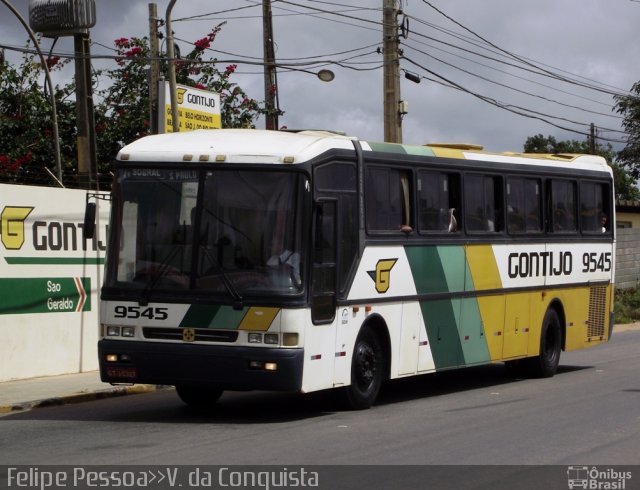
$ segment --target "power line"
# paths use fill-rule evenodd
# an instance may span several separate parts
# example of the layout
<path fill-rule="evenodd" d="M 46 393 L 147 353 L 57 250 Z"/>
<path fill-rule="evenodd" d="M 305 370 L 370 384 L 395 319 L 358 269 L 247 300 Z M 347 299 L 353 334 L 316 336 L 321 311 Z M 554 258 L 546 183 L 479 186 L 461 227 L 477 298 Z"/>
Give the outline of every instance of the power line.
<path fill-rule="evenodd" d="M 572 79 L 567 78 L 538 66 L 515 54 L 496 45 L 454 19 L 436 7 L 426 0 L 421 0 L 427 5 L 446 18 L 479 39 L 496 49 L 510 57 L 547 75 L 558 80 L 599 91 L 614 96 L 625 95 L 618 93 L 603 89 Z"/>
<path fill-rule="evenodd" d="M 432 75 L 445 82 L 451 87 L 473 96 L 481 100 L 497 107 L 527 118 L 535 119 L 560 129 L 585 136 L 591 135 L 586 131 L 581 131 L 564 126 L 549 120 L 548 118 L 557 119 L 562 119 L 554 116 L 538 112 L 514 105 L 502 103 L 497 100 L 470 90 L 451 80 L 431 70 L 407 57 L 404 57 L 403 59 Z M 626 141 L 607 138 L 600 138 L 606 141 L 617 143 L 626 143 Z M 576 124 L 589 127 L 590 123 L 578 123 L 574 123 Z"/>
<path fill-rule="evenodd" d="M 179 18 L 172 21 L 175 23 L 176 22 L 191 20 L 196 20 L 199 18 L 211 15 L 218 15 L 257 7 L 260 5 L 255 3 L 254 5 L 250 5 L 246 6 L 223 10 L 204 14 L 200 14 L 192 16 Z"/>
<path fill-rule="evenodd" d="M 499 51 L 486 46 L 485 44 L 477 43 L 474 39 L 438 25 L 426 21 L 420 18 L 406 14 L 410 19 L 437 31 L 441 32 L 446 35 L 450 36 L 496 55 L 508 58 L 508 56 Z M 566 74 L 604 87 L 608 87 L 624 94 L 631 94 L 625 89 L 621 88 L 580 75 L 545 63 L 541 61 L 532 59 L 521 55 L 517 55 L 521 58 L 537 65 L 541 65 Z M 472 52 L 479 56 L 494 60 L 494 59 L 484 56 L 479 53 Z M 428 38 L 438 42 L 444 42 L 434 38 Z M 458 46 L 450 45 L 462 50 L 468 51 Z"/>
<path fill-rule="evenodd" d="M 355 57 L 350 57 L 343 60 L 335 60 L 331 59 L 319 60 L 314 60 L 282 63 L 276 62 L 277 68 L 289 68 L 293 70 L 304 67 L 312 67 L 319 64 L 334 65 L 358 71 L 367 71 L 380 68 L 382 64 L 376 61 L 358 62 L 348 61 Z M 184 58 L 179 60 L 183 63 L 188 64 L 242 64 L 258 66 L 264 66 L 264 62 L 237 58 L 205 60 L 192 60 Z M 143 63 L 147 63 L 153 61 L 167 61 L 167 57 L 148 57 L 137 56 L 134 58 L 128 58 L 122 55 L 112 55 L 96 54 L 92 53 L 88 58 L 95 60 L 104 60 L 127 61 Z M 17 47 L 0 43 L 0 47 L 12 51 L 29 54 L 36 54 L 35 50 L 22 47 Z M 51 54 L 64 59 L 76 59 L 75 54 L 60 52 L 55 52 Z M 378 65 L 373 68 L 358 68 L 354 65 L 374 64 Z M 355 56 L 362 57 L 377 53 L 377 51 L 373 51 Z"/>
<path fill-rule="evenodd" d="M 608 114 L 569 104 L 537 94 L 525 91 L 491 79 L 474 72 L 467 70 L 436 57 L 426 52 L 413 47 L 405 43 L 402 43 L 403 45 L 445 65 L 477 78 L 488 82 L 525 95 L 550 102 L 569 108 L 589 113 L 622 120 L 623 118 L 614 114 Z M 482 65 L 488 68 L 493 69 L 493 67 Z M 472 59 L 467 61 L 475 63 Z M 511 74 L 504 72 L 508 75 Z"/>

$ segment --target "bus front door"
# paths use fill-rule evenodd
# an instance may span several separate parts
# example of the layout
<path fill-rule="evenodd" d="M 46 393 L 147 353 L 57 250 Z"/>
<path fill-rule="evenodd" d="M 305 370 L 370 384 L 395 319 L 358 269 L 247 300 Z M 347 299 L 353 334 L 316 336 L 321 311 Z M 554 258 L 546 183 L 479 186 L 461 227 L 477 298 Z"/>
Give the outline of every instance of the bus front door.
<path fill-rule="evenodd" d="M 323 199 L 316 201 L 314 217 L 314 236 L 312 294 L 312 320 L 314 324 L 334 322 L 336 310 L 336 301 L 337 279 L 338 208 L 336 199 Z"/>

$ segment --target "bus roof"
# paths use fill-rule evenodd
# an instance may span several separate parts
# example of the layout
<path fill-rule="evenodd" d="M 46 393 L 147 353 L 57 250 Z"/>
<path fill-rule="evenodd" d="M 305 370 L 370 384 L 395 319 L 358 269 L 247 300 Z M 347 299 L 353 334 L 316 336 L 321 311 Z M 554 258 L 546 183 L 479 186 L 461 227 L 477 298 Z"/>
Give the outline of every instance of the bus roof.
<path fill-rule="evenodd" d="M 144 137 L 124 147 L 118 154 L 117 160 L 166 162 L 187 161 L 202 161 L 238 163 L 298 163 L 307 161 L 330 149 L 354 149 L 350 137 L 327 131 L 303 131 L 297 132 L 248 129 L 222 129 L 204 130 L 161 134 Z"/>
<path fill-rule="evenodd" d="M 124 147 L 118 154 L 117 160 L 145 162 L 169 162 L 186 161 L 244 163 L 302 163 L 332 149 L 355 150 L 352 141 L 358 139 L 337 132 L 317 130 L 287 131 L 272 131 L 252 129 L 225 129 L 202 130 L 154 135 L 142 138 Z M 493 153 L 484 151 L 481 145 L 454 143 L 436 143 L 425 145 L 413 145 L 360 141 L 363 150 L 389 153 L 472 160 L 489 162 L 547 166 L 558 166 L 567 165 L 586 170 L 611 171 L 603 157 L 593 155 L 518 153 L 513 152 Z"/>

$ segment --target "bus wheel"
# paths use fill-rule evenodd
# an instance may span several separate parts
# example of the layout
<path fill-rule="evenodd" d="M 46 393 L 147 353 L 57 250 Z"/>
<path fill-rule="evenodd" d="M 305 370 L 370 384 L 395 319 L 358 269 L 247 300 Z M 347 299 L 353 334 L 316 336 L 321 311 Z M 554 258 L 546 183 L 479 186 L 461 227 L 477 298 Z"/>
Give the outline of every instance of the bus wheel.
<path fill-rule="evenodd" d="M 540 348 L 540 352 L 538 356 L 526 360 L 529 372 L 532 376 L 545 378 L 554 376 L 557 370 L 560 358 L 562 345 L 562 333 L 559 319 L 555 310 L 549 308 L 544 317 L 541 331 Z"/>
<path fill-rule="evenodd" d="M 365 328 L 359 335 L 357 339 L 353 354 L 351 369 L 351 385 L 345 388 L 346 401 L 349 407 L 356 410 L 367 409 L 374 403 L 380 390 L 384 374 L 384 359 L 383 350 L 379 339 L 375 333 L 369 328 Z"/>
<path fill-rule="evenodd" d="M 180 399 L 189 406 L 195 408 L 206 408 L 214 405 L 221 396 L 223 392 L 222 389 L 207 387 L 188 385 L 176 385 L 176 391 Z"/>

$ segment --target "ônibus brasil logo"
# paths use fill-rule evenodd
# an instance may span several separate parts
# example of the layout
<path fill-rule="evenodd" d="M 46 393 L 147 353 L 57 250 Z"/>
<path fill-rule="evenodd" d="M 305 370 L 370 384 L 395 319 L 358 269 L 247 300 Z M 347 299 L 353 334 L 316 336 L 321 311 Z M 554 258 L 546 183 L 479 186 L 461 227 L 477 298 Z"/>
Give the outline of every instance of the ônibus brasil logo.
<path fill-rule="evenodd" d="M 608 468 L 603 470 L 596 467 L 582 466 L 569 466 L 567 470 L 568 489 L 581 488 L 587 490 L 625 490 L 627 481 L 631 479 L 632 475 L 630 471 L 622 471 L 612 468 Z"/>

